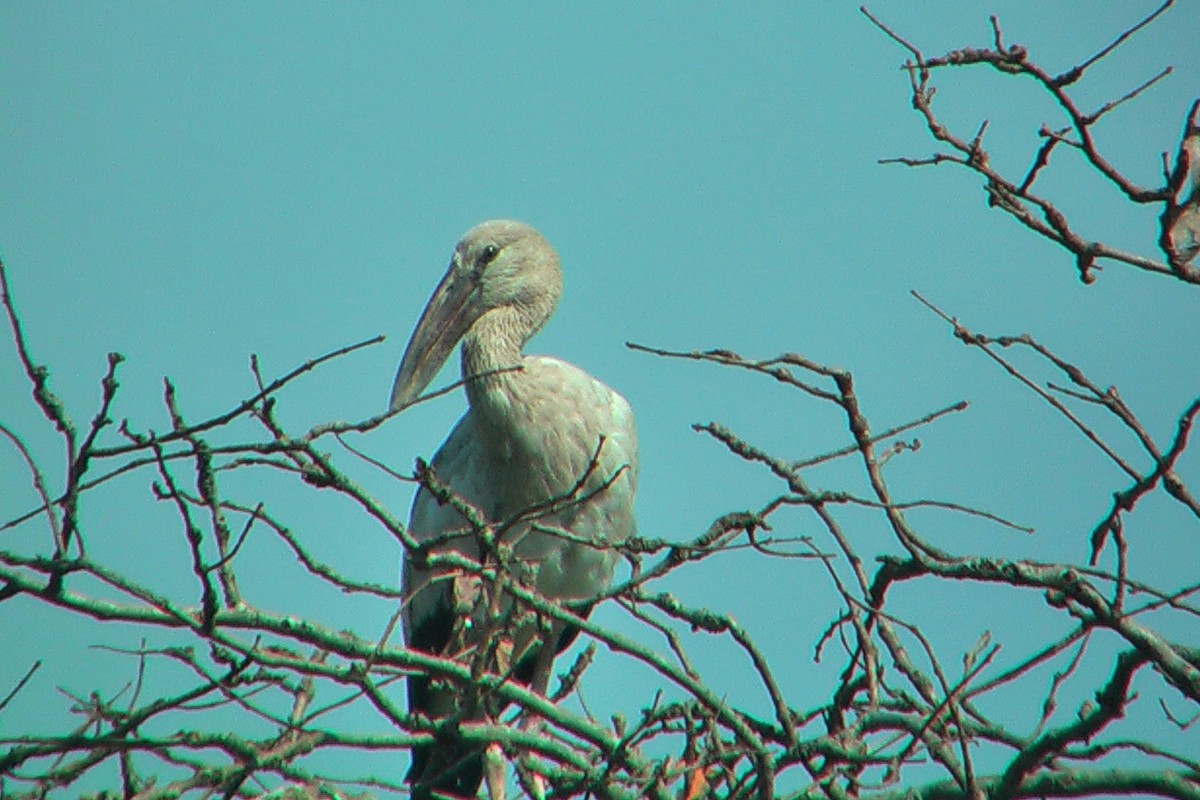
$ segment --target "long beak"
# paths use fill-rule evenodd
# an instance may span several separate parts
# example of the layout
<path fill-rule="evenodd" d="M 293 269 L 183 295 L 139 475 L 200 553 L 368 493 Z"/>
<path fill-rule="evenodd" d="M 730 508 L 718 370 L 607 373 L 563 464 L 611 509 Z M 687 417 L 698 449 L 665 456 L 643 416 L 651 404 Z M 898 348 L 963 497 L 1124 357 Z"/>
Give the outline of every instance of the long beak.
<path fill-rule="evenodd" d="M 409 341 L 395 380 L 389 407 L 394 411 L 414 401 L 424 390 L 440 370 L 457 344 L 479 315 L 471 299 L 477 282 L 457 271 L 453 263 L 431 297 Z"/>

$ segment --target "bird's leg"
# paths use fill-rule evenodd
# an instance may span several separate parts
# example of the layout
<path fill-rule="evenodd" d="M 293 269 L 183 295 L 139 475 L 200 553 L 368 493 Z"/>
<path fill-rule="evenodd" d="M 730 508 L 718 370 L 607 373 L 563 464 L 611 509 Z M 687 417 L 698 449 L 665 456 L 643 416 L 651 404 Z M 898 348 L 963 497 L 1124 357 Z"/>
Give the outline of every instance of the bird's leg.
<path fill-rule="evenodd" d="M 546 792 L 545 782 L 541 775 L 525 764 L 518 764 L 517 775 L 520 787 L 531 800 L 545 800 Z"/>
<path fill-rule="evenodd" d="M 487 746 L 484 753 L 484 775 L 489 800 L 505 800 L 506 796 L 505 775 L 506 760 L 501 747 L 498 743 L 494 742 Z"/>
<path fill-rule="evenodd" d="M 541 643 L 537 651 L 529 689 L 543 698 L 547 697 L 549 683 L 553 668 L 553 661 L 557 653 L 557 643 L 562 633 L 563 623 L 561 623 L 541 624 Z M 534 769 L 530 769 L 529 787 L 533 800 L 544 800 L 546 793 L 546 783 L 544 777 Z M 532 711 L 527 710 L 520 727 L 525 731 L 536 732 L 543 726 L 543 720 Z"/>
<path fill-rule="evenodd" d="M 556 644 L 561 633 L 561 625 L 553 624 L 544 629 L 542 645 L 538 648 L 530 689 L 541 697 L 546 697 L 549 683 L 553 668 L 553 661 L 556 656 Z"/>
<path fill-rule="evenodd" d="M 451 594 L 455 621 L 449 641 L 448 652 L 457 652 L 466 648 L 473 637 L 471 629 L 476 625 L 474 609 L 479 602 L 482 587 L 478 577 L 470 574 L 458 574 L 453 577 Z"/>

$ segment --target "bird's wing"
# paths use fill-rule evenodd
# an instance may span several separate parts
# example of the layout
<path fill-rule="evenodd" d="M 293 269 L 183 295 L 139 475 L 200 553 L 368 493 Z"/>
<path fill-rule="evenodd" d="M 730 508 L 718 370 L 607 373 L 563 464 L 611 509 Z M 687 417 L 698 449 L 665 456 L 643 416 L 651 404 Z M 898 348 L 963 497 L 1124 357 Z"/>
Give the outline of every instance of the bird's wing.
<path fill-rule="evenodd" d="M 550 357 L 530 357 L 524 363 L 522 389 L 537 397 L 519 405 L 528 418 L 518 427 L 529 438 L 523 448 L 537 459 L 519 477 L 531 485 L 530 476 L 537 476 L 536 495 L 527 496 L 521 509 L 549 498 L 562 498 L 577 489 L 574 502 L 560 503 L 555 510 L 532 521 L 542 531 L 560 529 L 570 536 L 557 538 L 551 533 L 528 534 L 517 547 L 518 555 L 538 565 L 537 588 L 544 596 L 581 601 L 601 595 L 611 581 L 618 556 L 613 547 L 636 534 L 633 506 L 638 470 L 638 447 L 632 409 L 621 395 L 574 365 Z"/>
<path fill-rule="evenodd" d="M 405 557 L 402 569 L 402 584 L 405 600 L 401 615 L 408 647 L 437 655 L 453 656 L 451 642 L 463 622 L 456 613 L 455 589 L 463 584 L 451 574 L 416 567 L 411 558 Z M 413 797 L 422 800 L 432 797 L 430 788 L 445 790 L 464 797 L 473 796 L 482 779 L 482 761 L 477 746 L 451 743 L 413 747 L 409 779 L 413 784 Z M 471 466 L 480 462 L 479 439 L 469 412 L 459 422 L 431 462 L 435 475 L 450 486 L 456 494 L 473 502 L 486 502 L 486 486 Z M 410 516 L 410 532 L 421 543 L 462 530 L 465 536 L 446 538 L 434 551 L 457 550 L 472 558 L 478 558 L 478 549 L 466 521 L 449 505 L 440 503 L 423 487 L 417 493 Z M 459 693 L 438 688 L 426 675 L 410 675 L 407 682 L 410 712 L 437 719 L 456 712 Z"/>
<path fill-rule="evenodd" d="M 428 652 L 441 654 L 449 639 L 453 622 L 453 579 L 445 574 L 416 568 L 410 558 L 405 558 L 402 573 L 402 587 L 406 601 L 402 616 L 408 645 Z M 479 441 L 469 412 L 458 423 L 431 463 L 435 476 L 450 487 L 455 494 L 473 503 L 486 503 L 486 485 L 479 471 L 471 468 L 481 460 Z M 409 524 L 410 533 L 421 543 L 440 537 L 447 538 L 433 550 L 442 552 L 456 550 L 472 558 L 478 558 L 478 549 L 467 523 L 451 505 L 441 503 L 422 487 L 415 497 Z"/>
<path fill-rule="evenodd" d="M 574 502 L 558 503 L 554 509 L 531 516 L 532 527 L 542 531 L 563 530 L 570 538 L 529 531 L 530 525 L 518 526 L 504 535 L 515 544 L 518 557 L 538 569 L 537 589 L 547 597 L 582 601 L 600 595 L 611 581 L 618 554 L 611 548 L 636 533 L 633 505 L 638 469 L 638 444 L 632 409 L 621 395 L 574 365 L 549 357 L 528 357 L 524 363 L 521 397 L 509 407 L 511 442 L 498 443 L 473 409 L 462 418 L 431 463 L 438 478 L 461 498 L 474 505 L 489 521 L 499 522 L 577 489 Z M 454 605 L 454 587 L 449 577 L 418 569 L 406 558 L 403 584 L 408 601 L 404 616 L 408 644 L 432 652 L 440 652 L 448 640 Z M 410 519 L 410 531 L 421 542 L 462 530 L 469 535 L 444 541 L 435 550 L 457 550 L 477 559 L 476 543 L 458 512 L 423 489 L 417 493 Z M 594 541 L 597 546 L 582 544 L 579 540 Z"/>
<path fill-rule="evenodd" d="M 619 394 L 573 365 L 551 358 L 534 357 L 524 360 L 521 387 L 527 394 L 510 405 L 509 440 L 499 442 L 476 410 L 467 412 L 431 463 L 438 478 L 491 522 L 504 522 L 555 499 L 567 498 L 509 528 L 504 534 L 514 546 L 516 559 L 536 571 L 536 588 L 544 597 L 580 601 L 577 611 L 586 617 L 592 599 L 603 593 L 611 581 L 618 556 L 613 546 L 634 535 L 633 499 L 637 481 L 637 440 L 631 407 Z M 470 627 L 473 609 L 472 584 L 468 579 L 417 567 L 407 558 L 402 572 L 406 604 L 402 615 L 408 646 L 452 658 L 471 647 L 486 626 Z M 412 776 L 458 794 L 474 794 L 483 768 L 478 747 L 458 742 L 414 748 Z M 457 550 L 473 558 L 479 557 L 474 537 L 460 514 L 422 489 L 415 499 L 410 521 L 411 532 L 420 542 L 461 530 L 468 535 L 443 541 L 434 551 Z M 570 644 L 578 631 L 560 622 L 552 631 L 553 650 L 540 654 L 532 625 L 504 632 L 515 660 L 514 676 L 524 683 L 544 689 L 552 655 Z M 438 687 L 424 676 L 409 677 L 410 709 L 436 719 L 461 711 L 465 693 Z"/>

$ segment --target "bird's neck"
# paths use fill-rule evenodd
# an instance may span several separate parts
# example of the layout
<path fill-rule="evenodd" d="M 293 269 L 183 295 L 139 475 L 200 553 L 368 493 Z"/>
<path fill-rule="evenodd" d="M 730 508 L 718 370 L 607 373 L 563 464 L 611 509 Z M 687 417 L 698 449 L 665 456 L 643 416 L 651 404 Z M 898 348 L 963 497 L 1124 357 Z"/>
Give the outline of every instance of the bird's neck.
<path fill-rule="evenodd" d="M 522 360 L 522 349 L 531 332 L 531 325 L 518 308 L 507 306 L 489 310 L 478 319 L 464 337 L 462 348 L 462 375 L 467 381 L 465 388 L 472 407 L 481 408 L 487 405 L 487 396 L 498 391 L 504 391 L 514 376 L 520 373 L 510 368 L 521 366 Z"/>

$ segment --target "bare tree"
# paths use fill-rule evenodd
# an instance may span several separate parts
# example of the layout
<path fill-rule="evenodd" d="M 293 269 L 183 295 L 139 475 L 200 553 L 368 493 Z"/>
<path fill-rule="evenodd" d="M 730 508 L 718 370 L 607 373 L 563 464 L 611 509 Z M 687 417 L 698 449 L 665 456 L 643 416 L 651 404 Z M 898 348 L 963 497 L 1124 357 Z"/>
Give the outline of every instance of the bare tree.
<path fill-rule="evenodd" d="M 171 382 L 163 384 L 167 427 L 156 431 L 116 420 L 121 356 L 110 354 L 97 410 L 82 425 L 53 392 L 49 369 L 37 361 L 0 265 L 4 306 L 32 400 L 60 438 L 65 456 L 60 476 L 47 474 L 24 433 L 0 425 L 0 433 L 23 458 L 39 503 L 0 527 L 0 602 L 34 601 L 76 615 L 137 626 L 144 644 L 128 652 L 131 679 L 122 692 L 69 698 L 79 726 L 55 733 L 0 732 L 0 795 L 39 798 L 116 766 L 104 797 L 344 797 L 400 794 L 407 750 L 438 738 L 497 744 L 532 795 L 545 781 L 554 797 L 655 798 L 1040 797 L 1127 794 L 1200 799 L 1200 751 L 1183 746 L 1200 716 L 1199 583 L 1162 586 L 1130 569 L 1132 550 L 1152 544 L 1128 535 L 1146 498 L 1161 493 L 1195 528 L 1200 509 L 1183 470 L 1200 396 L 1180 408 L 1172 434 L 1157 439 L 1117 391 L 1032 336 L 980 334 L 918 295 L 956 337 L 1048 404 L 1125 476 L 1092 528 L 1079 534 L 1079 560 L 1053 562 L 944 548 L 909 518 L 912 508 L 936 508 L 1022 531 L 1019 524 L 951 500 L 900 498 L 888 485 L 888 464 L 920 444 L 909 434 L 967 408 L 963 401 L 875 433 L 851 373 L 794 353 L 758 360 L 727 351 L 681 352 L 630 344 L 638 353 L 729 368 L 791 387 L 803 401 L 837 411 L 848 442 L 837 451 L 798 458 L 780 455 L 717 423 L 696 426 L 738 457 L 774 475 L 779 493 L 762 507 L 723 515 L 689 541 L 639 538 L 620 546 L 629 568 L 605 598 L 652 634 L 655 646 L 590 621 L 533 591 L 513 572 L 457 554 L 429 554 L 410 536 L 399 514 L 368 486 L 416 483 L 458 504 L 424 465 L 405 472 L 372 454 L 372 435 L 391 415 L 289 431 L 277 414 L 296 378 L 378 343 L 369 339 L 326 354 L 269 381 L 251 360 L 257 391 L 201 422 L 184 419 Z M 1149 90 L 1165 71 L 1090 111 L 1069 94 L 1089 70 L 1169 9 L 1170 1 L 1088 59 L 1063 71 L 1045 69 L 1020 45 L 1008 45 L 994 17 L 991 44 L 931 57 L 873 15 L 871 21 L 906 50 L 913 105 L 939 149 L 931 157 L 888 159 L 912 166 L 958 165 L 982 177 L 990 204 L 1070 252 L 1085 283 L 1105 261 L 1200 285 L 1195 259 L 1200 211 L 1200 99 L 1187 110 L 1179 146 L 1163 157 L 1163 185 L 1141 188 L 1105 157 L 1092 134 L 1097 124 Z M 524 614 L 576 624 L 587 642 L 545 697 L 494 671 L 404 648 L 396 633 L 400 591 L 350 575 L 317 554 L 324 532 L 297 503 L 277 503 L 256 490 L 278 478 L 305 498 L 337 497 L 341 527 L 373 536 L 380 549 L 438 562 L 519 599 Z M 721 612 L 688 606 L 667 592 L 668 575 L 747 547 L 773 559 L 803 558 L 821 565 L 841 609 L 815 646 L 816 659 L 837 659 L 840 674 L 818 708 L 790 706 L 788 687 L 747 632 Z M 934 111 L 933 76 L 970 65 L 1029 80 L 1055 100 L 1067 120 L 1040 128 L 1041 142 L 1023 176 L 1004 175 L 992 166 L 985 143 L 986 122 L 971 134 L 953 132 Z M 932 585 L 948 604 L 971 584 L 1038 599 L 1042 644 L 997 668 L 1001 644 L 981 629 L 974 644 L 947 652 L 934 641 L 938 609 L 904 615 L 889 600 L 918 582 Z M 1037 192 L 1038 179 L 1066 152 L 1077 154 L 1131 203 L 1161 207 L 1157 257 L 1125 252 L 1079 231 L 1054 200 Z M 105 527 L 88 523 L 88 501 L 130 477 L 151 483 L 155 500 L 173 510 L 181 573 L 150 581 L 136 577 L 136 552 L 125 563 L 93 555 Z M 318 619 L 270 611 L 240 589 L 248 542 L 266 537 L 281 543 L 321 597 L 362 598 L 397 609 L 382 632 L 345 631 Z M 602 721 L 566 699 L 577 692 L 599 645 L 654 672 L 662 686 L 639 718 Z M 770 711 L 760 713 L 727 700 L 731 687 L 697 669 L 688 653 L 689 632 L 728 640 L 750 663 Z M 509 709 L 483 722 L 415 717 L 400 700 L 405 677 L 425 674 Z M 1119 724 L 1144 694 L 1162 696 L 1151 730 L 1123 733 Z M 858 477 L 843 488 L 820 488 L 811 478 L 814 468 L 838 459 L 854 465 Z M 791 535 L 779 511 L 800 508 L 818 525 L 821 538 Z M 475 536 L 491 544 L 509 521 L 489 519 L 463 504 Z M 344 751 L 381 758 L 352 776 L 322 757 Z M 889 543 L 886 552 L 863 552 L 861 511 Z M 35 661 L 18 684 L 0 690 L 0 712 L 40 668 Z M 160 691 L 154 675 L 170 665 L 188 678 Z M 1039 708 L 1032 725 L 1013 720 L 1006 705 Z M 124 524 L 143 524 L 132 508 Z M 587 502 L 577 493 L 554 502 Z"/>
<path fill-rule="evenodd" d="M 1162 185 L 1149 187 L 1139 185 L 1102 153 L 1093 131 L 1106 116 L 1143 94 L 1173 71 L 1169 65 L 1123 94 L 1089 110 L 1073 98 L 1070 90 L 1093 68 L 1134 35 L 1165 13 L 1174 3 L 1170 0 L 1085 60 L 1062 71 L 1050 70 L 1036 63 L 1022 44 L 1006 44 L 998 17 L 990 17 L 993 36 L 990 46 L 961 48 L 929 58 L 920 49 L 863 8 L 863 14 L 911 55 L 904 67 L 910 79 L 912 106 L 921 115 L 932 138 L 942 147 L 930 157 L 885 159 L 880 163 L 898 163 L 913 167 L 951 164 L 963 167 L 982 176 L 989 204 L 1010 215 L 1028 229 L 1072 252 L 1082 282 L 1093 283 L 1098 264 L 1107 261 L 1169 276 L 1191 284 L 1200 283 L 1200 270 L 1190 263 L 1200 251 L 1200 99 L 1193 103 L 1186 115 L 1183 133 L 1175 154 L 1162 153 Z M 981 66 L 1013 78 L 1030 78 L 1056 102 L 1066 120 L 1060 127 L 1043 124 L 1037 132 L 1043 144 L 1031 155 L 1029 168 L 1021 175 L 1006 175 L 997 170 L 985 144 L 988 123 L 985 119 L 972 134 L 958 133 L 940 120 L 934 109 L 933 73 L 947 68 Z M 1158 259 L 1124 251 L 1087 235 L 1068 219 L 1061 200 L 1038 193 L 1036 183 L 1063 149 L 1079 154 L 1110 187 L 1132 204 L 1161 207 L 1158 243 L 1164 258 Z"/>

